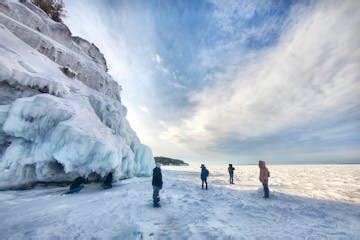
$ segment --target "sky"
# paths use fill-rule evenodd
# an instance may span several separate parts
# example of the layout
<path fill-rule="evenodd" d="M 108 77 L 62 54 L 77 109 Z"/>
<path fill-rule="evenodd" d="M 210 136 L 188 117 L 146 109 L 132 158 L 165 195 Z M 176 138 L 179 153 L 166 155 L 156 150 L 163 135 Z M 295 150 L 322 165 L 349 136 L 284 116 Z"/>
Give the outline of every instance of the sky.
<path fill-rule="evenodd" d="M 150 146 L 155 156 L 164 156 L 183 159 L 188 162 L 241 163 L 252 163 L 260 159 L 273 163 L 307 163 L 360 162 L 360 1 L 342 0 L 311 1 L 267 0 L 220 1 L 216 0 L 199 1 L 185 0 L 135 0 L 131 1 L 113 0 L 65 0 L 67 15 L 64 21 L 75 36 L 80 36 L 97 45 L 104 54 L 112 77 L 122 86 L 122 102 L 128 109 L 128 119 L 142 142 Z"/>

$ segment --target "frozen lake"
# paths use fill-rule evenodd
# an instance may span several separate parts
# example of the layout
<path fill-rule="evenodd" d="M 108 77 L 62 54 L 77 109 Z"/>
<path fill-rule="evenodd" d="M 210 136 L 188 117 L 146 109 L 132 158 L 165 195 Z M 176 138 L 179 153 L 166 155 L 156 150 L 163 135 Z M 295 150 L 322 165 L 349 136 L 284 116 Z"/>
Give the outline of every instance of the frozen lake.
<path fill-rule="evenodd" d="M 208 191 L 201 190 L 199 176 L 199 166 L 181 167 L 163 167 L 164 187 L 160 194 L 162 207 L 158 209 L 152 208 L 152 197 L 151 178 L 137 178 L 125 180 L 115 184 L 114 188 L 109 190 L 101 190 L 98 184 L 87 185 L 81 193 L 72 195 L 61 195 L 67 188 L 41 188 L 25 191 L 0 191 L 0 217 L 3 221 L 0 225 L 0 239 L 7 239 L 360 239 L 360 189 L 358 184 L 360 176 L 360 165 L 284 165 L 268 166 L 271 173 L 270 184 L 271 198 L 267 200 L 262 198 L 262 191 L 258 178 L 258 168 L 254 166 L 235 166 L 235 185 L 229 185 L 226 167 L 208 166 L 210 173 Z"/>
<path fill-rule="evenodd" d="M 281 193 L 319 199 L 345 202 L 360 203 L 360 165 L 270 165 L 269 170 L 271 174 L 270 180 L 271 190 Z M 223 185 L 232 189 L 241 190 L 256 190 L 260 187 L 258 179 L 259 167 L 252 165 L 239 165 L 235 167 L 234 181 L 235 185 L 228 185 L 228 179 L 227 166 L 209 165 L 207 167 L 212 174 L 209 179 L 210 184 L 219 185 Z M 192 171 L 196 172 L 201 170 L 199 166 L 189 166 L 185 167 L 163 167 L 166 169 L 181 171 Z"/>

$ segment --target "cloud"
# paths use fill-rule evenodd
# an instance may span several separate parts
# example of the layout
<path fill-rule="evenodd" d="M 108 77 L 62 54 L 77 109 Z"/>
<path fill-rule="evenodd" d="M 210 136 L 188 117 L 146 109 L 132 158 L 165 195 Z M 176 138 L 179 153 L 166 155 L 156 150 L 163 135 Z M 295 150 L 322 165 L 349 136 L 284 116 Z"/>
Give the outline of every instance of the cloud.
<path fill-rule="evenodd" d="M 162 62 L 162 59 L 159 54 L 155 54 L 155 56 L 153 58 L 154 61 L 159 64 Z"/>
<path fill-rule="evenodd" d="M 162 138 L 181 143 L 195 149 L 206 151 L 214 146 L 218 146 L 217 150 L 222 151 L 218 145 L 219 141 L 229 140 L 246 141 L 269 137 L 280 132 L 287 132 L 297 128 L 305 128 L 312 124 L 335 121 L 341 117 L 351 115 L 358 122 L 360 118 L 360 72 L 360 36 L 357 32 L 360 27 L 360 5 L 358 1 L 345 1 L 340 4 L 336 1 L 322 1 L 315 5 L 313 10 L 305 13 L 300 9 L 292 9 L 291 15 L 300 15 L 299 21 L 292 22 L 286 29 L 276 45 L 250 58 L 246 66 L 238 69 L 235 75 L 231 72 L 216 77 L 215 84 L 199 92 L 194 92 L 190 98 L 195 105 L 189 117 L 183 119 L 177 124 L 170 126 L 161 134 Z M 234 79 L 231 81 L 224 81 L 224 79 Z"/>
<path fill-rule="evenodd" d="M 176 81 L 172 81 L 170 82 L 175 89 L 186 89 L 186 87 L 178 82 Z"/>
<path fill-rule="evenodd" d="M 142 141 L 150 146 L 156 154 L 188 159 L 239 159 L 239 152 L 246 159 L 272 153 L 303 156 L 304 152 L 320 152 L 312 156 L 328 157 L 324 152 L 337 156 L 341 153 L 348 152 L 348 156 L 356 155 L 353 149 L 360 146 L 360 139 L 355 136 L 360 130 L 359 123 L 359 33 L 359 1 L 353 1 L 294 1 L 219 1 L 215 0 L 190 2 L 126 1 L 66 0 L 66 6 L 69 17 L 65 19 L 72 32 L 95 43 L 106 56 L 110 73 L 123 87 L 122 100 L 128 108 L 128 119 Z"/>
<path fill-rule="evenodd" d="M 149 113 L 149 109 L 145 106 L 139 106 L 139 109 L 144 112 L 147 113 Z"/>

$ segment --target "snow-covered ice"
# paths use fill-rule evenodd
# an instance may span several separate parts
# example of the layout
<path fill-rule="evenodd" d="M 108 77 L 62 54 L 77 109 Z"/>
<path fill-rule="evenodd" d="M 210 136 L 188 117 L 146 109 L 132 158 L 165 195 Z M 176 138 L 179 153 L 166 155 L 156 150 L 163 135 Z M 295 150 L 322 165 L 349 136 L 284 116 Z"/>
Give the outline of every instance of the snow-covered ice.
<path fill-rule="evenodd" d="M 200 190 L 199 167 L 169 167 L 163 172 L 164 187 L 160 194 L 162 209 L 152 209 L 152 194 L 151 179 L 137 177 L 116 182 L 113 189 L 102 190 L 99 184 L 89 184 L 79 194 L 61 195 L 68 187 L 40 187 L 24 191 L 0 191 L 0 239 L 360 239 L 360 189 L 358 185 L 360 173 L 359 165 L 307 166 L 270 166 L 271 176 L 270 182 L 271 196 L 269 200 L 262 199 L 262 192 L 258 180 L 258 168 L 254 166 L 236 166 L 235 185 L 228 185 L 226 167 L 210 166 L 209 191 Z M 54 22 L 43 12 L 28 1 L 0 0 L 0 189 L 40 181 L 50 182 L 71 180 L 80 175 L 88 176 L 96 173 L 103 176 L 113 170 L 116 178 L 126 178 L 136 176 L 150 176 L 154 164 L 151 149 L 142 144 L 126 118 L 127 110 L 121 101 L 121 87 L 107 72 L 106 60 L 97 47 L 85 40 L 71 35 L 70 31 L 64 24 Z"/>
<path fill-rule="evenodd" d="M 164 187 L 160 193 L 162 206 L 159 210 L 152 207 L 152 195 L 151 178 L 134 178 L 121 181 L 115 184 L 113 189 L 103 190 L 96 184 L 87 185 L 81 193 L 70 195 L 59 195 L 68 188 L 38 188 L 26 191 L 0 191 L 0 219 L 4 219 L 0 225 L 0 239 L 7 239 L 214 239 L 360 239 L 360 188 L 358 184 L 360 175 L 360 165 L 300 165 L 274 166 L 268 165 L 271 175 L 270 182 L 271 198 L 262 199 L 262 190 L 258 181 L 258 166 L 235 166 L 235 185 L 229 185 L 225 166 L 209 166 L 209 191 L 201 190 L 199 176 L 199 166 L 163 168 Z"/>
<path fill-rule="evenodd" d="M 73 37 L 66 25 L 52 21 L 45 13 L 28 1 L 0 0 L 0 188 L 17 187 L 39 181 L 71 181 L 78 175 L 87 176 L 95 173 L 100 177 L 113 170 L 116 178 L 150 175 L 154 162 L 150 148 L 142 144 L 126 119 L 127 109 L 121 102 L 120 93 L 121 87 L 108 73 L 105 58 L 96 46 L 78 37 Z M 70 74 L 64 74 L 64 68 Z"/>

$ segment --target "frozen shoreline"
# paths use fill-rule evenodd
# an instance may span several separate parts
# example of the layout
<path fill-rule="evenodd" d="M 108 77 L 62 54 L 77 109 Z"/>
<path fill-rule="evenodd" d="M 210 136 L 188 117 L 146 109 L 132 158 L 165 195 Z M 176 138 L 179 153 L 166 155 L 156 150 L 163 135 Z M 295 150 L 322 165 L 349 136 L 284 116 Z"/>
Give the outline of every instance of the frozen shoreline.
<path fill-rule="evenodd" d="M 164 189 L 160 192 L 162 208 L 154 209 L 151 205 L 151 178 L 139 178 L 129 179 L 116 183 L 113 189 L 104 191 L 96 184 L 87 185 L 79 194 L 60 196 L 67 188 L 41 188 L 25 191 L 8 191 L 0 192 L 0 217 L 4 220 L 0 227 L 0 238 L 5 239 L 174 239 L 255 239 L 259 238 L 278 239 L 360 239 L 360 196 L 353 193 L 359 192 L 357 185 L 359 168 L 334 167 L 330 168 L 316 168 L 312 166 L 294 171 L 288 167 L 269 166 L 272 175 L 270 186 L 272 193 L 270 200 L 262 200 L 262 191 L 257 180 L 258 169 L 254 166 L 247 168 L 236 169 L 235 185 L 228 185 L 224 169 L 212 169 L 210 165 L 209 191 L 201 190 L 197 168 L 167 167 L 163 169 L 164 181 Z M 321 169 L 331 172 L 334 180 L 324 185 L 327 181 L 317 182 L 322 173 Z M 303 173 L 303 179 L 307 179 L 311 185 L 302 186 L 296 177 Z M 328 191 L 329 184 L 334 190 Z M 288 183 L 281 184 L 287 178 Z M 294 190 L 298 195 L 291 194 Z M 291 173 L 285 176 L 284 172 Z M 342 182 L 337 181 L 341 178 Z"/>

